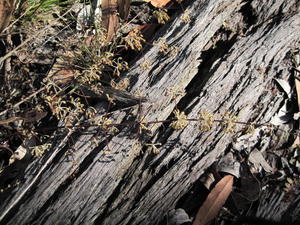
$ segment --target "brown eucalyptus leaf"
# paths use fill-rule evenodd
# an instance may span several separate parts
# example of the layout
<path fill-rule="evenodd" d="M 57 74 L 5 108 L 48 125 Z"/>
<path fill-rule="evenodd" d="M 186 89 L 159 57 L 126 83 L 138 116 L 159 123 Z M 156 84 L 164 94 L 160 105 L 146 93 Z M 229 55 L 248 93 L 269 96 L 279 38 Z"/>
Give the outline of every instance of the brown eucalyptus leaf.
<path fill-rule="evenodd" d="M 198 211 L 195 219 L 193 223 L 193 225 L 205 225 L 216 217 L 229 196 L 232 190 L 233 182 L 234 177 L 231 175 L 227 175 L 221 179 L 212 190 L 208 196 L 207 197 L 205 201 Z"/>
<path fill-rule="evenodd" d="M 75 75 L 76 71 L 71 69 L 62 69 L 55 71 L 52 69 L 49 74 L 50 74 L 49 77 L 53 83 L 54 82 L 57 85 L 66 84 L 73 80 Z M 56 66 L 54 64 L 53 68 Z"/>
<path fill-rule="evenodd" d="M 7 27 L 10 21 L 10 19 L 14 9 L 14 0 L 0 0 L 0 33 Z"/>

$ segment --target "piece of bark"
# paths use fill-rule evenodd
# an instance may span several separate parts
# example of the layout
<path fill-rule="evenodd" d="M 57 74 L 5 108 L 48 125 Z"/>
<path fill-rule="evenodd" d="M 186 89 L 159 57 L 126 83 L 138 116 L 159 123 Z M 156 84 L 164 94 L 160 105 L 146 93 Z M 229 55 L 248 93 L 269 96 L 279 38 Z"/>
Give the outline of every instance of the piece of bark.
<path fill-rule="evenodd" d="M 10 21 L 12 14 L 14 10 L 14 0 L 0 0 L 0 34 L 1 34 L 3 30 L 7 27 Z"/>
<path fill-rule="evenodd" d="M 113 37 L 115 34 L 119 24 L 118 5 L 118 0 L 103 0 L 101 4 L 102 12 L 102 23 L 107 32 L 107 40 L 110 41 Z"/>
<path fill-rule="evenodd" d="M 129 14 L 130 8 L 131 0 L 118 0 L 118 11 L 121 19 L 125 21 L 127 20 Z"/>
<path fill-rule="evenodd" d="M 9 192 L 1 193 L 9 196 L 0 205 L 0 224 L 97 224 L 140 225 L 157 224 L 170 209 L 174 208 L 179 198 L 185 194 L 207 169 L 227 148 L 231 142 L 232 134 L 225 134 L 217 123 L 211 131 L 201 133 L 196 122 L 189 124 L 183 131 L 177 131 L 159 124 L 151 126 L 152 136 L 135 140 L 131 134 L 137 133 L 132 127 L 121 128 L 119 134 L 111 138 L 100 137 L 100 146 L 93 142 L 93 134 L 75 136 L 70 146 L 58 144 L 62 137 L 58 133 L 53 142 L 53 146 L 41 161 L 34 161 L 25 172 L 24 181 Z M 197 118 L 199 110 L 207 110 L 213 113 L 235 112 L 242 121 L 268 122 L 280 108 L 285 99 L 273 82 L 274 78 L 288 79 L 291 70 L 286 58 L 291 49 L 299 43 L 300 22 L 299 5 L 296 0 L 292 1 L 252 1 L 245 5 L 245 1 L 210 1 L 195 0 L 190 2 L 187 10 L 190 10 L 190 22 L 185 23 L 180 20 L 180 15 L 163 27 L 155 38 L 164 37 L 171 46 L 178 47 L 179 51 L 172 58 L 159 53 L 159 46 L 153 46 L 141 58 L 137 60 L 127 75 L 133 81 L 132 92 L 143 90 L 149 100 L 144 106 L 144 121 L 166 120 L 176 107 L 186 112 L 189 118 Z M 162 143 L 158 156 L 147 153 L 137 155 L 144 143 Z M 129 115 L 128 111 L 121 110 L 115 114 L 115 122 L 122 122 Z M 241 31 L 223 27 L 226 21 L 230 21 L 238 27 L 243 27 Z M 152 63 L 151 70 L 143 71 L 140 66 L 146 60 Z M 179 95 L 174 101 L 174 96 L 183 90 L 187 91 L 185 96 Z M 47 159 L 50 165 L 45 168 L 41 166 Z M 111 154 L 103 154 L 108 145 Z M 72 152 L 72 158 L 65 155 L 68 150 Z M 243 17 L 234 17 L 239 12 Z M 94 131 L 91 127 L 86 131 Z"/>

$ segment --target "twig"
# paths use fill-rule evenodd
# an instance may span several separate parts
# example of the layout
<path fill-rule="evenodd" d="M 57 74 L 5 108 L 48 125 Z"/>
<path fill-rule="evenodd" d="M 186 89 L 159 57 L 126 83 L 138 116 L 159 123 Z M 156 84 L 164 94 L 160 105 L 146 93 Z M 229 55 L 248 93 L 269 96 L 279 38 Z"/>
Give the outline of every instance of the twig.
<path fill-rule="evenodd" d="M 46 86 L 42 88 L 33 93 L 24 99 L 17 103 L 13 106 L 12 107 L 12 108 L 7 109 L 1 112 L 0 111 L 0 116 L 1 116 L 5 114 L 10 110 L 17 107 L 28 100 L 35 96 L 46 89 Z"/>
<path fill-rule="evenodd" d="M 2 57 L 0 59 L 0 64 L 5 60 L 10 57 L 17 51 L 29 42 L 33 40 L 34 39 L 35 39 L 41 34 L 45 33 L 45 29 L 46 30 L 52 26 L 50 23 L 49 25 L 48 25 L 44 28 L 38 32 L 37 33 L 37 34 L 32 36 L 32 37 L 29 38 L 24 41 L 18 46 Z M 72 10 L 70 9 L 66 11 L 62 16 L 64 16 Z M 57 21 L 61 19 L 59 18 L 58 18 L 53 21 Z"/>

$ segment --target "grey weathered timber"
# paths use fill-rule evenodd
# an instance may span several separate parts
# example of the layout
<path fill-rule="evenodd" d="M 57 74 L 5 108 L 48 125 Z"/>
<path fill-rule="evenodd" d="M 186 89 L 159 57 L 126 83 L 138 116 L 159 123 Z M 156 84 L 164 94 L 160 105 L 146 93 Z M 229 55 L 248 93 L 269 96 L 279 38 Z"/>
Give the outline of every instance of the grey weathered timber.
<path fill-rule="evenodd" d="M 299 205 L 300 201 L 299 188 L 293 192 L 289 194 L 280 192 L 274 192 L 274 189 L 269 188 L 263 191 L 260 199 L 258 208 L 255 215 L 260 218 L 264 218 L 275 221 L 289 221 L 289 224 L 295 224 L 295 225 L 300 223 L 300 207 Z"/>
<path fill-rule="evenodd" d="M 62 141 L 66 134 L 57 134 L 50 150 L 42 159 L 36 160 L 28 165 L 22 183 L 15 187 L 9 195 L 3 198 L 0 207 L 1 224 L 17 224 L 74 225 L 78 224 L 137 225 L 156 224 L 168 210 L 174 208 L 179 198 L 185 194 L 213 162 L 219 158 L 240 133 L 225 134 L 220 124 L 216 124 L 212 130 L 207 132 L 199 131 L 197 122 L 191 122 L 184 130 L 176 131 L 166 125 L 156 124 L 151 126 L 151 135 L 137 139 L 134 134 L 137 128 L 128 126 L 120 129 L 120 133 L 108 140 L 103 136 L 97 138 L 98 146 L 93 139 L 93 134 L 70 134 L 70 141 Z M 148 49 L 135 62 L 127 75 L 132 81 L 130 92 L 142 91 L 149 100 L 142 104 L 144 121 L 165 120 L 172 116 L 175 108 L 185 111 L 189 118 L 197 118 L 199 110 L 206 110 L 216 114 L 234 111 L 241 121 L 269 122 L 287 98 L 274 81 L 274 77 L 288 80 L 291 76 L 291 68 L 290 51 L 300 45 L 300 15 L 299 2 L 295 0 L 230 1 L 226 0 L 196 0 L 188 2 L 191 20 L 187 23 L 182 22 L 179 13 L 156 34 L 154 41 L 162 37 L 172 46 L 179 47 L 176 56 L 166 56 L 160 53 L 158 44 Z M 120 122 L 137 113 L 137 106 L 114 112 L 115 123 Z M 146 150 L 150 148 L 149 143 L 161 143 L 160 153 L 155 155 Z M 140 66 L 146 60 L 152 63 L 151 70 L 143 71 Z M 186 91 L 185 96 L 179 95 L 174 99 L 171 92 L 179 93 L 182 89 Z M 272 140 L 265 142 L 272 147 Z M 85 132 L 95 130 L 88 127 Z M 109 145 L 110 152 L 104 153 Z M 67 150 L 73 153 L 66 155 Z"/>

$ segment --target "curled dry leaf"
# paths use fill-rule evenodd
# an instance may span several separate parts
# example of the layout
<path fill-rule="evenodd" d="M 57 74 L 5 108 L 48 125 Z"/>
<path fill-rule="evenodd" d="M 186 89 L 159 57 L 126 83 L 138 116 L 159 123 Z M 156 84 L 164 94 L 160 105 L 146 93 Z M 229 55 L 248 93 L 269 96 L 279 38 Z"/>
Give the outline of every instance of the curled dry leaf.
<path fill-rule="evenodd" d="M 220 161 L 217 166 L 219 172 L 222 172 L 230 174 L 238 178 L 240 177 L 240 163 L 236 160 L 234 158 L 233 153 L 229 152 L 231 153 L 226 154 Z"/>
<path fill-rule="evenodd" d="M 268 163 L 265 159 L 261 152 L 257 149 L 255 149 L 250 153 L 249 158 L 249 160 L 254 166 L 258 171 L 261 166 L 266 172 L 270 172 L 270 174 L 273 170 L 273 169 Z"/>
<path fill-rule="evenodd" d="M 232 190 L 233 182 L 234 177 L 231 175 L 227 175 L 221 179 L 212 190 L 201 207 L 200 208 L 193 223 L 193 225 L 205 225 L 217 216 L 219 211 L 222 207 L 226 201 L 230 194 Z"/>

